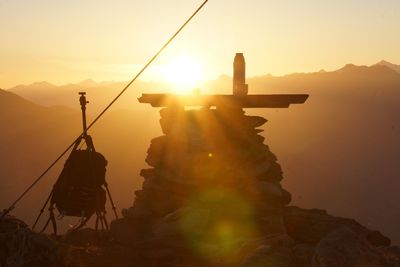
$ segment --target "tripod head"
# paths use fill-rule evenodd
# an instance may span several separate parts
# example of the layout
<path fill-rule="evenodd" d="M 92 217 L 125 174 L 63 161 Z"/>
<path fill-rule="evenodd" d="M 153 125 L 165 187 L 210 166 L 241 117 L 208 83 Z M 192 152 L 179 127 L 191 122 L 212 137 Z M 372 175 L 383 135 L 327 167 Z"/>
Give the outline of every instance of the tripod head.
<path fill-rule="evenodd" d="M 81 107 L 82 110 L 86 110 L 86 104 L 87 104 L 90 102 L 86 100 L 86 92 L 79 92 L 80 97 L 79 100 Z"/>
<path fill-rule="evenodd" d="M 90 102 L 86 100 L 86 92 L 79 92 L 80 97 L 79 100 L 81 107 L 82 113 L 82 117 L 83 129 L 84 137 L 88 136 L 87 135 L 87 131 L 86 116 L 86 104 L 87 104 Z"/>

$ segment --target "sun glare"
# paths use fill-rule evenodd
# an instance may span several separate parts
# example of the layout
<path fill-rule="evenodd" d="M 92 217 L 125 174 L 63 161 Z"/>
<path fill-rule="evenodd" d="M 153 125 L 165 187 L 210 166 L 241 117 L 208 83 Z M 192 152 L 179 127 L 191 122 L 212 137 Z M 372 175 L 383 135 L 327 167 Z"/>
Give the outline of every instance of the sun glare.
<path fill-rule="evenodd" d="M 202 70 L 201 65 L 196 59 L 186 56 L 175 58 L 175 59 L 168 63 L 163 66 L 163 77 L 166 82 L 173 84 L 174 88 L 174 93 L 183 94 L 191 93 L 195 89 L 200 87 L 200 83 L 203 79 L 203 74 Z"/>

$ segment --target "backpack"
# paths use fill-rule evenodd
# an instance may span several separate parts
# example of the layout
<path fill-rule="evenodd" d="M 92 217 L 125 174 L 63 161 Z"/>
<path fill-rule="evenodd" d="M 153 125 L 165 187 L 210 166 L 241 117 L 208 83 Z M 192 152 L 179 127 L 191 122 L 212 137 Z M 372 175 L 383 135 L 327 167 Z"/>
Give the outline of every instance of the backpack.
<path fill-rule="evenodd" d="M 88 217 L 94 214 L 94 212 L 105 212 L 106 192 L 102 186 L 105 184 L 105 177 L 107 161 L 103 155 L 97 152 L 89 150 L 73 150 L 66 162 L 62 171 L 54 187 L 52 202 L 60 213 L 66 216 Z"/>

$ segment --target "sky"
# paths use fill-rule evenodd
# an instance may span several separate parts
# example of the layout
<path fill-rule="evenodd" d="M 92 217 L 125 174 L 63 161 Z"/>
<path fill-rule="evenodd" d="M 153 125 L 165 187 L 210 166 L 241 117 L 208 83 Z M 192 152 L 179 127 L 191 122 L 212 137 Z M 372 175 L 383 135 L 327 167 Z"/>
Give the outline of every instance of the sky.
<path fill-rule="evenodd" d="M 181 77 L 198 82 L 205 79 L 213 79 L 223 74 L 231 74 L 233 58 L 236 52 L 244 52 L 246 59 L 248 76 L 254 76 L 268 74 L 283 75 L 288 73 L 338 69 L 348 63 L 360 65 L 371 65 L 383 59 L 400 65 L 400 0 L 246 0 L 209 0 L 208 4 L 147 71 L 141 78 L 145 80 L 169 80 L 176 83 Z M 200 4 L 202 0 L 34 0 L 0 0 L 0 88 L 6 89 L 19 84 L 27 84 L 39 81 L 47 81 L 58 85 L 78 82 L 90 78 L 96 81 L 125 81 L 131 78 Z"/>

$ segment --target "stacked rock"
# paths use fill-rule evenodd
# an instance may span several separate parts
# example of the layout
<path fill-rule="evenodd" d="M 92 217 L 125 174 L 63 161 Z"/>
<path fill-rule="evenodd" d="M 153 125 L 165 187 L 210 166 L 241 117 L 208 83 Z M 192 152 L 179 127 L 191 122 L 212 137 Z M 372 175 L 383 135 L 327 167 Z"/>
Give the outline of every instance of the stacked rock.
<path fill-rule="evenodd" d="M 144 181 L 141 190 L 135 192 L 136 197 L 133 207 L 123 211 L 136 235 L 136 240 L 147 240 L 152 248 L 170 249 L 173 256 L 182 255 L 176 251 L 185 250 L 185 255 L 193 255 L 190 259 L 192 265 L 194 256 L 211 261 L 226 262 L 236 261 L 245 254 L 249 242 L 268 236 L 287 233 L 283 222 L 283 209 L 291 200 L 290 194 L 281 187 L 282 172 L 275 156 L 264 143 L 264 137 L 258 134 L 263 131 L 258 128 L 268 121 L 262 117 L 245 115 L 242 109 L 222 108 L 210 109 L 206 108 L 189 110 L 178 107 L 168 107 L 160 111 L 161 117 L 160 123 L 164 135 L 152 140 L 146 161 L 152 168 L 140 171 Z"/>

